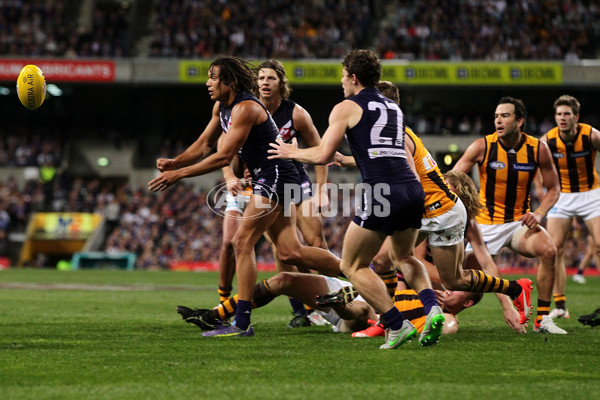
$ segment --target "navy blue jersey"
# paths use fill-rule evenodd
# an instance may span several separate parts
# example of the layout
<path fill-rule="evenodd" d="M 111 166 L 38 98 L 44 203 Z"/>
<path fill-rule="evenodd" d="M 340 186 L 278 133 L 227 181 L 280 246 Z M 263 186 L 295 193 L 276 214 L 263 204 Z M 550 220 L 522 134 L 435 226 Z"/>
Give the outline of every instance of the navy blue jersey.
<path fill-rule="evenodd" d="M 356 126 L 346 131 L 346 137 L 364 182 L 369 183 L 405 183 L 417 180 L 406 159 L 406 153 L 404 143 L 404 134 L 405 126 L 403 114 L 398 105 L 384 96 L 375 88 L 365 88 L 356 95 L 349 98 L 363 109 L 363 116 Z"/>
<path fill-rule="evenodd" d="M 223 130 L 226 134 L 231 123 L 231 112 L 234 106 L 243 101 L 254 101 L 264 109 L 268 116 L 264 123 L 252 127 L 246 140 L 239 151 L 240 156 L 251 173 L 253 180 L 258 180 L 262 174 L 268 173 L 272 173 L 276 170 L 278 175 L 282 175 L 292 174 L 291 179 L 286 181 L 293 182 L 298 182 L 298 174 L 293 164 L 290 160 L 275 159 L 268 159 L 269 155 L 267 151 L 271 148 L 270 143 L 275 142 L 279 132 L 273 120 L 267 110 L 257 98 L 250 91 L 238 94 L 233 102 L 227 107 L 221 103 L 220 108 L 220 121 Z"/>
<path fill-rule="evenodd" d="M 291 143 L 292 139 L 298 137 L 298 133 L 295 129 L 293 123 L 293 112 L 296 105 L 294 101 L 287 99 L 281 101 L 280 107 L 273 113 L 272 117 L 279 130 L 279 135 L 285 143 Z M 311 182 L 303 164 L 294 160 L 293 162 L 297 169 L 300 176 L 301 182 Z"/>

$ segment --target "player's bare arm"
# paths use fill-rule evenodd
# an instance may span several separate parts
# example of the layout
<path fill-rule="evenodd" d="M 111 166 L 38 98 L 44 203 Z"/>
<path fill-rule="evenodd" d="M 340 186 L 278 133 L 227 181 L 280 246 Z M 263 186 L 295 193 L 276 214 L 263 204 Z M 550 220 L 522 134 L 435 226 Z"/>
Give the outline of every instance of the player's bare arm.
<path fill-rule="evenodd" d="M 232 110 L 231 117 L 231 125 L 218 151 L 205 158 L 199 162 L 176 170 L 163 172 L 156 178 L 149 183 L 149 190 L 156 191 L 162 191 L 182 179 L 187 177 L 191 177 L 205 174 L 229 165 L 231 161 L 245 141 L 253 125 L 261 123 L 267 118 L 266 112 L 259 104 L 253 101 L 244 101 L 235 106 Z"/>
<path fill-rule="evenodd" d="M 222 132 L 219 119 L 219 102 L 216 102 L 213 107 L 211 119 L 204 130 L 195 142 L 190 145 L 185 151 L 173 159 L 161 158 L 157 160 L 157 169 L 162 172 L 187 166 L 196 162 L 210 153 L 216 144 Z"/>
<path fill-rule="evenodd" d="M 534 212 L 529 212 L 521 217 L 523 224 L 531 228 L 537 226 L 559 198 L 560 192 L 560 187 L 557 174 L 548 145 L 544 142 L 540 142 L 539 155 L 539 170 L 542 177 L 543 186 L 546 190 L 546 192 L 540 200 L 540 204 Z"/>
<path fill-rule="evenodd" d="M 481 138 L 473 142 L 466 150 L 462 156 L 458 161 L 453 168 L 453 170 L 468 173 L 472 170 L 475 165 L 481 163 L 485 155 L 485 139 Z"/>

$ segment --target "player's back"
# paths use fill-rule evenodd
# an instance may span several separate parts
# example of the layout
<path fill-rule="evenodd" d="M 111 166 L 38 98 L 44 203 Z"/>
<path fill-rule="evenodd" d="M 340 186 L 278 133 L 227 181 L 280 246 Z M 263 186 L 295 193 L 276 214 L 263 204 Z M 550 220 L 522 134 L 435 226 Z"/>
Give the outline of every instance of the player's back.
<path fill-rule="evenodd" d="M 408 164 L 404 144 L 404 116 L 397 104 L 380 94 L 376 88 L 365 88 L 356 95 L 347 99 L 361 106 L 363 113 L 361 119 L 354 127 L 347 130 L 346 135 L 348 141 L 364 182 L 369 183 L 404 183 L 417 180 Z"/>

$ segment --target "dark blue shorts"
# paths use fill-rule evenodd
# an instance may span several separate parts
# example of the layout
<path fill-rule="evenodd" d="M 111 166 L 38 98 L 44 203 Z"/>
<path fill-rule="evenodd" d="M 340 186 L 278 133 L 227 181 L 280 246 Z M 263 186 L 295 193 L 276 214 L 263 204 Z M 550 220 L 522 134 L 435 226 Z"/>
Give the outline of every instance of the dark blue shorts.
<path fill-rule="evenodd" d="M 391 235 L 396 231 L 402 231 L 411 228 L 420 229 L 424 210 L 424 202 L 425 196 L 420 182 L 414 181 L 409 183 L 397 184 L 381 184 L 367 185 L 357 204 L 361 205 L 357 209 L 353 222 L 362 227 L 371 230 L 381 232 L 387 235 Z M 357 185 L 357 196 L 360 194 Z"/>
<path fill-rule="evenodd" d="M 308 174 L 303 164 L 296 161 L 293 162 L 298 171 L 299 177 L 301 184 L 301 197 L 300 202 L 303 202 L 313 197 L 312 183 Z"/>
<path fill-rule="evenodd" d="M 253 194 L 264 197 L 283 205 L 285 209 L 290 203 L 297 204 L 301 201 L 301 185 L 298 174 L 295 168 L 287 168 L 283 166 L 276 166 L 268 170 L 263 171 L 253 178 Z"/>

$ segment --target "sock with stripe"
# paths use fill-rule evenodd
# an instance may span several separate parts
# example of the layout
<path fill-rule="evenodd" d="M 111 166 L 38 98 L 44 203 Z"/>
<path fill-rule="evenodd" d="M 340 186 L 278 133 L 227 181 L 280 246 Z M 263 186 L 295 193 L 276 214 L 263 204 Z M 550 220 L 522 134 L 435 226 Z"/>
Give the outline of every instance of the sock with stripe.
<path fill-rule="evenodd" d="M 509 280 L 492 276 L 479 270 L 468 270 L 471 274 L 471 285 L 468 291 L 473 292 L 493 292 L 502 293 L 507 295 L 514 300 L 521 294 L 522 288 L 515 280 Z"/>
<path fill-rule="evenodd" d="M 231 317 L 236 314 L 238 300 L 238 296 L 236 293 L 235 295 L 219 305 L 216 310 L 218 313 L 218 317 L 220 320 L 227 321 Z"/>
<path fill-rule="evenodd" d="M 398 282 L 398 276 L 395 270 L 395 269 L 391 271 L 381 272 L 377 272 L 377 274 L 382 280 L 386 286 L 388 294 L 389 294 L 391 298 L 393 298 Z"/>
<path fill-rule="evenodd" d="M 219 298 L 219 302 L 222 303 L 228 300 L 231 295 L 232 288 L 231 286 L 225 287 L 219 286 L 218 290 Z"/>
<path fill-rule="evenodd" d="M 553 296 L 556 308 L 564 310 L 566 309 L 566 296 L 563 294 L 556 294 L 556 292 Z"/>
<path fill-rule="evenodd" d="M 549 315 L 550 306 L 551 302 L 539 299 L 538 298 L 537 307 L 537 313 L 536 320 L 535 322 L 539 324 L 541 321 L 543 316 L 545 315 Z"/>

